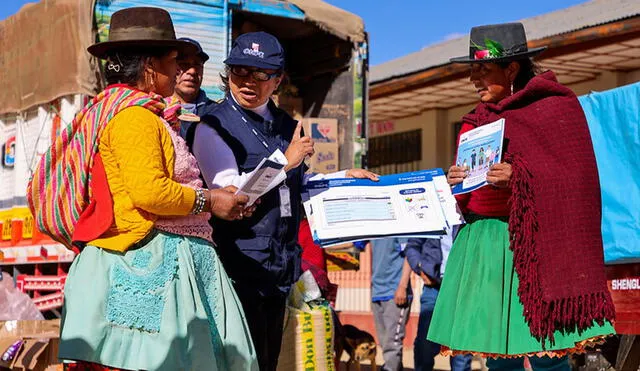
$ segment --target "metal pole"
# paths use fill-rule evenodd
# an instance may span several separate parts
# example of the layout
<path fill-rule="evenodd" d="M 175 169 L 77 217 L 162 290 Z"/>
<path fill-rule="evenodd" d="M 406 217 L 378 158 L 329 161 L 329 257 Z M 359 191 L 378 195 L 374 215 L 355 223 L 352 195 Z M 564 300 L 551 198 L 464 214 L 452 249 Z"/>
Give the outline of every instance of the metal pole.
<path fill-rule="evenodd" d="M 230 40 L 230 25 L 229 18 L 230 20 L 229 11 L 229 7 L 228 0 L 224 0 L 223 5 L 223 19 L 224 33 L 223 48 L 224 54 L 223 58 L 226 58 L 229 52 Z"/>

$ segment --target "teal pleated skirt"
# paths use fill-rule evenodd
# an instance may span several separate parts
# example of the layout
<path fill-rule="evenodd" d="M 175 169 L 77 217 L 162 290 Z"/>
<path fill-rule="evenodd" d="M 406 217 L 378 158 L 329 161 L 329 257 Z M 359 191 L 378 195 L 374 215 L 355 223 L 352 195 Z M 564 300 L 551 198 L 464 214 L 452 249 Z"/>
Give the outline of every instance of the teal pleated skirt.
<path fill-rule="evenodd" d="M 447 262 L 446 272 L 436 304 L 428 335 L 429 340 L 443 345 L 453 354 L 470 353 L 496 357 L 504 356 L 539 355 L 560 355 L 583 349 L 585 345 L 601 340 L 603 336 L 614 333 L 613 326 L 608 322 L 601 326 L 594 322 L 592 327 L 580 333 L 572 332 L 567 333 L 555 332 L 555 343 L 551 346 L 547 340 L 545 349 L 542 343 L 531 335 L 523 314 L 523 307 L 517 292 L 519 283 L 513 262 L 513 254 L 509 247 L 509 236 L 507 223 L 498 219 L 481 219 L 465 226 L 461 229 L 454 243 Z"/>
<path fill-rule="evenodd" d="M 241 305 L 211 243 L 198 238 L 179 236 L 158 231 L 144 246 L 122 253 L 113 252 L 88 245 L 75 259 L 70 269 L 65 286 L 59 357 L 64 360 L 76 360 L 92 362 L 111 367 L 133 370 L 258 370 L 256 355 Z"/>

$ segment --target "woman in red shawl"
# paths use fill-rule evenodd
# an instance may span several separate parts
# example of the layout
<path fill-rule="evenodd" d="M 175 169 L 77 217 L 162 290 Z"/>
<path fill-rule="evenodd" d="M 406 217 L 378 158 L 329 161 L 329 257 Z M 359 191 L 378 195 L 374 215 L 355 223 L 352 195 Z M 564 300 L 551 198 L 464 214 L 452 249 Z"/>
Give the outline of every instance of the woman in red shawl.
<path fill-rule="evenodd" d="M 470 80 L 479 94 L 480 101 L 476 108 L 463 118 L 462 132 L 505 118 L 505 134 L 502 161 L 491 166 L 487 178 L 489 185 L 458 197 L 458 201 L 465 214 L 467 224 L 461 229 L 453 246 L 427 339 L 443 345 L 449 354 L 471 353 L 489 357 L 487 364 L 490 369 L 523 369 L 523 356 L 530 356 L 533 369 L 569 370 L 566 354 L 579 351 L 613 333 L 614 308 L 606 285 L 600 227 L 601 213 L 599 184 L 595 158 L 585 117 L 574 93 L 559 83 L 551 71 L 536 75 L 537 68 L 530 58 L 545 48 L 528 49 L 524 27 L 519 23 L 475 27 L 471 29 L 470 56 L 452 58 L 451 62 L 471 64 Z M 467 175 L 465 167 L 452 166 L 448 173 L 449 185 L 459 184 Z"/>

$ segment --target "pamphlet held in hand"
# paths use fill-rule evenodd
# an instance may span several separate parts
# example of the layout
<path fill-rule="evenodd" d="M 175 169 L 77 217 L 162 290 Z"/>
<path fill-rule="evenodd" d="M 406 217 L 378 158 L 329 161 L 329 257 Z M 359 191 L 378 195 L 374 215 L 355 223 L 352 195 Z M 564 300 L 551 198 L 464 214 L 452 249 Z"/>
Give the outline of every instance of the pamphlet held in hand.
<path fill-rule="evenodd" d="M 502 156 L 503 149 L 504 127 L 505 119 L 500 119 L 496 121 L 476 128 L 465 133 L 461 134 L 458 146 L 458 150 L 456 162 L 456 166 L 466 168 L 467 176 L 462 183 L 455 185 L 452 189 L 453 195 L 467 193 L 487 185 L 486 177 L 490 167 L 494 164 L 500 163 Z"/>
<path fill-rule="evenodd" d="M 251 172 L 249 176 L 236 192 L 238 194 L 247 195 L 249 199 L 247 206 L 251 206 L 256 200 L 274 188 L 279 184 L 286 180 L 286 174 L 284 170 L 286 162 L 286 156 L 278 149 L 268 158 L 263 158 L 254 171 Z"/>

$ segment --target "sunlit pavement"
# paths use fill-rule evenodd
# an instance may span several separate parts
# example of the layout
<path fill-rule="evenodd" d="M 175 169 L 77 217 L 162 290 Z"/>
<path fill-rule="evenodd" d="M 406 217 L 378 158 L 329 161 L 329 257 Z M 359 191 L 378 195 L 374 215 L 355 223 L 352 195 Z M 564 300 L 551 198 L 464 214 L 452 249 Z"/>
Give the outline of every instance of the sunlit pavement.
<path fill-rule="evenodd" d="M 413 352 L 413 348 L 404 348 L 403 353 L 403 360 L 404 370 L 414 370 Z M 450 370 L 449 357 L 437 356 L 435 362 L 434 370 L 439 370 L 441 371 Z M 481 358 L 475 358 L 472 362 L 472 370 L 486 370 L 486 368 L 483 369 L 483 364 Z M 382 351 L 380 347 L 378 347 L 376 362 L 378 367 L 377 370 L 379 371 L 381 366 L 384 362 L 382 356 Z M 346 361 L 349 357 L 344 352 L 341 359 L 340 371 L 346 370 Z M 368 360 L 362 362 L 361 371 L 370 371 L 371 369 Z M 351 368 L 352 371 L 357 370 L 353 365 Z"/>

